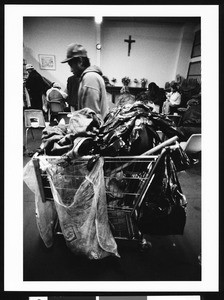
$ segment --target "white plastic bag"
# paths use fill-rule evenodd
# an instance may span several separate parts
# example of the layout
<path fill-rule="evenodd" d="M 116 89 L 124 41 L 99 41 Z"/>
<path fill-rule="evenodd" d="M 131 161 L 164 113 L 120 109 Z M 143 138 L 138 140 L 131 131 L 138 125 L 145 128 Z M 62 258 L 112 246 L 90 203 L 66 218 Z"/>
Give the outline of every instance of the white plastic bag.
<path fill-rule="evenodd" d="M 64 236 L 66 243 L 72 252 L 86 256 L 90 259 L 101 259 L 109 255 L 114 255 L 119 257 L 117 250 L 117 245 L 111 232 L 108 220 L 107 208 L 103 168 L 103 159 L 101 156 L 95 164 L 93 168 L 90 172 L 87 169 L 87 161 L 81 164 L 69 166 L 62 170 L 56 164 L 47 170 L 49 180 L 57 211 L 62 232 Z"/>

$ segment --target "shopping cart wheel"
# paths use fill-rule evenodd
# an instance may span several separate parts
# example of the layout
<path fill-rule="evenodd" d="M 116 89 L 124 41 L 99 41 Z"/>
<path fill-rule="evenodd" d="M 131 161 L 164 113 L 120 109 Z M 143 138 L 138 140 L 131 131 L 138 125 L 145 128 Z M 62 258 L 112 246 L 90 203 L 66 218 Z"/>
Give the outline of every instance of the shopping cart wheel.
<path fill-rule="evenodd" d="M 145 237 L 142 237 L 139 243 L 140 251 L 143 252 L 150 250 L 152 247 L 152 243 L 144 238 Z"/>

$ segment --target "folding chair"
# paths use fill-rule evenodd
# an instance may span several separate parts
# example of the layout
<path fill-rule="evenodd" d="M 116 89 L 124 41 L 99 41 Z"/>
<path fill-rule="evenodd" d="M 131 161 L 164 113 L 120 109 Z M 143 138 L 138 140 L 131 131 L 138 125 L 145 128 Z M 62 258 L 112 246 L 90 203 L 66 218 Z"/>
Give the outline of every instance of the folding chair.
<path fill-rule="evenodd" d="M 30 110 L 24 110 L 24 121 L 26 130 L 25 145 L 25 149 L 27 150 L 28 131 L 31 130 L 32 137 L 34 140 L 33 129 L 34 128 L 45 128 L 45 121 L 44 117 L 43 112 L 42 110 L 32 109 L 28 109 Z"/>
<path fill-rule="evenodd" d="M 71 116 L 72 115 L 71 112 L 58 112 L 58 121 L 60 124 L 60 122 L 63 118 L 65 122 L 65 124 L 68 124 Z"/>
<path fill-rule="evenodd" d="M 49 104 L 49 115 L 48 115 L 50 123 L 54 120 L 55 117 L 57 121 L 61 121 L 59 119 L 59 113 L 65 112 L 64 111 L 64 106 L 65 108 L 64 102 L 63 104 L 61 100 L 52 100 L 48 102 Z"/>
<path fill-rule="evenodd" d="M 184 151 L 188 154 L 194 154 L 200 152 L 201 152 L 201 134 L 192 134 L 186 142 L 180 142 L 180 145 Z"/>

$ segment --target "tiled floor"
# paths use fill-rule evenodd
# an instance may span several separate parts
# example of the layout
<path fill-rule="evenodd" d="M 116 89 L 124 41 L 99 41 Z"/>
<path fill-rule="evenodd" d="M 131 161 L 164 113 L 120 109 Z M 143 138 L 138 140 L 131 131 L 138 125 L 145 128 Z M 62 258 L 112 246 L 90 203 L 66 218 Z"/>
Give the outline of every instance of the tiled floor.
<path fill-rule="evenodd" d="M 118 241 L 118 249 L 121 256 L 120 259 L 111 257 L 98 261 L 91 261 L 75 256 L 66 246 L 62 236 L 56 236 L 53 247 L 49 249 L 45 247 L 39 235 L 35 219 L 35 213 L 34 196 L 24 182 L 24 280 L 29 281 L 124 281 L 197 281 L 201 279 L 201 267 L 198 260 L 201 250 L 201 171 L 199 163 L 192 168 L 179 173 L 179 177 L 182 189 L 187 198 L 188 203 L 187 222 L 185 227 L 185 231 L 183 236 L 148 237 L 152 243 L 152 248 L 144 253 L 140 252 L 136 243 L 132 241 Z M 28 143 L 30 150 L 34 150 L 39 146 L 40 142 L 41 132 L 35 129 L 35 140 L 33 141 L 30 133 Z M 31 157 L 24 154 L 24 166 Z"/>

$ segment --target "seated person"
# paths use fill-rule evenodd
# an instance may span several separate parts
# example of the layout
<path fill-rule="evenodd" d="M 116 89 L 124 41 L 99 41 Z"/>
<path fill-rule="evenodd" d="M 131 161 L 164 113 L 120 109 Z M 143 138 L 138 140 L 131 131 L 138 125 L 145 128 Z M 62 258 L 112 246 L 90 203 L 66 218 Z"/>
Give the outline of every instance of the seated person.
<path fill-rule="evenodd" d="M 198 79 L 184 79 L 181 83 L 179 90 L 181 94 L 181 107 L 187 107 L 187 102 L 192 99 L 193 96 L 199 94 L 201 90 L 201 84 L 196 80 Z"/>
<path fill-rule="evenodd" d="M 184 112 L 183 116 L 181 120 L 181 123 L 179 128 L 184 135 L 185 136 L 185 140 L 187 140 L 192 134 L 201 133 L 201 95 L 200 93 L 197 95 L 192 96 L 192 99 L 187 102 L 187 107 Z"/>
<path fill-rule="evenodd" d="M 54 120 L 54 119 L 58 120 L 58 112 L 63 112 L 66 106 L 66 104 L 65 100 L 68 96 L 65 92 L 61 91 L 61 87 L 60 84 L 55 82 L 51 88 L 46 92 L 46 99 L 48 103 L 50 118 L 50 123 L 51 125 Z"/>
<path fill-rule="evenodd" d="M 167 92 L 166 94 L 166 98 L 167 98 L 163 105 L 162 113 L 163 112 L 165 114 L 171 114 L 175 112 L 177 112 L 177 108 L 180 106 L 181 102 L 181 95 L 178 90 L 177 84 L 174 82 L 173 82 L 170 87 L 171 88 L 171 92 Z"/>
<path fill-rule="evenodd" d="M 136 101 L 140 101 L 142 102 L 149 107 L 150 107 L 152 112 L 157 112 L 158 114 L 159 110 L 159 109 L 157 105 L 156 106 L 152 100 L 150 100 L 147 90 L 146 92 L 142 92 L 136 95 L 136 98 L 135 96 Z"/>
<path fill-rule="evenodd" d="M 166 99 L 166 97 L 164 89 L 160 88 L 155 82 L 150 82 L 148 86 L 148 90 L 147 92 L 149 99 L 149 101 L 154 103 L 156 112 L 160 113 L 164 102 Z"/>
<path fill-rule="evenodd" d="M 153 112 L 156 112 L 160 114 L 163 103 L 165 100 L 165 93 L 164 89 L 163 89 L 158 86 L 157 86 L 155 82 L 151 82 L 148 86 L 148 90 L 137 95 L 136 96 L 136 101 L 142 101 L 147 105 L 151 107 Z"/>

